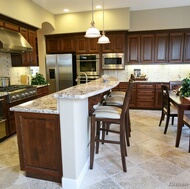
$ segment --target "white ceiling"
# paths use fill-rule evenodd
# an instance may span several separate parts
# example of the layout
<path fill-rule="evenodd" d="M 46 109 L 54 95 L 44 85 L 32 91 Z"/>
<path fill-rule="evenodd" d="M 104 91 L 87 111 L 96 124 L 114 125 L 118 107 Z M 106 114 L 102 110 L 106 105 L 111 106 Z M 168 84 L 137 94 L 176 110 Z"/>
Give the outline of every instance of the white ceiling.
<path fill-rule="evenodd" d="M 106 9 L 123 8 L 130 7 L 130 10 L 144 10 L 151 9 L 164 8 L 175 7 L 186 6 L 190 6 L 190 0 L 104 0 L 104 8 Z M 91 11 L 92 9 L 92 0 L 31 0 L 35 3 L 44 8 L 50 12 L 54 14 L 62 14 L 64 8 L 70 9 L 70 12 L 76 12 Z M 103 4 L 103 0 L 93 0 L 94 8 L 93 7 L 94 11 L 96 5 L 101 5 Z"/>

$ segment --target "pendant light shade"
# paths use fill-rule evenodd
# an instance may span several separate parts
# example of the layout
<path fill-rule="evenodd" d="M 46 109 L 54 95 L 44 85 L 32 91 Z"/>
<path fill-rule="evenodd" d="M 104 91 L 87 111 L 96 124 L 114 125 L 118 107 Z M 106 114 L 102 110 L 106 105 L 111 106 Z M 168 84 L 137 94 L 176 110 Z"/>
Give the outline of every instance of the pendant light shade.
<path fill-rule="evenodd" d="M 106 37 L 104 32 L 103 31 L 102 35 L 98 40 L 98 44 L 105 44 L 110 43 L 110 41 L 108 37 Z"/>
<path fill-rule="evenodd" d="M 105 36 L 104 25 L 104 0 L 103 1 L 103 27 L 102 36 L 99 38 L 98 43 L 99 44 L 105 44 L 110 43 L 110 42 L 109 38 Z"/>
<path fill-rule="evenodd" d="M 92 19 L 91 26 L 86 32 L 85 37 L 88 38 L 96 38 L 101 36 L 99 30 L 96 28 L 95 27 L 94 17 L 93 8 L 93 0 L 92 1 Z"/>

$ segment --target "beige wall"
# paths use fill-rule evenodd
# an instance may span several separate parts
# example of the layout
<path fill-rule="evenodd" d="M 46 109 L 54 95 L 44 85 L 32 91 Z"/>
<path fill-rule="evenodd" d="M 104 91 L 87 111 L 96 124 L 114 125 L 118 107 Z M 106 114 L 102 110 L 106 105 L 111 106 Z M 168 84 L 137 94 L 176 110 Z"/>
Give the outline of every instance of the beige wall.
<path fill-rule="evenodd" d="M 85 32 L 90 26 L 90 24 L 92 20 L 92 13 L 90 12 L 84 12 L 80 13 L 62 14 L 55 16 L 55 26 L 56 30 L 51 33 L 68 33 L 81 32 Z M 130 13 L 129 8 L 124 8 L 122 9 L 115 9 L 105 10 L 104 15 L 104 28 L 106 31 L 111 30 L 111 31 L 116 30 L 128 30 L 130 26 Z M 103 15 L 102 11 L 94 11 L 94 17 L 95 27 L 102 31 L 103 28 Z"/>
<path fill-rule="evenodd" d="M 130 27 L 130 31 L 152 30 L 167 29 L 189 28 L 190 28 L 190 6 L 186 7 L 171 8 L 163 9 L 148 10 L 142 11 L 132 11 L 130 14 L 130 23 L 131 23 Z"/>
<path fill-rule="evenodd" d="M 41 29 L 42 23 L 48 21 L 54 28 L 55 26 L 55 20 L 54 15 L 47 11 L 31 1 L 32 0 L 0 0 L 0 13 L 9 17 L 20 21 L 36 27 Z"/>

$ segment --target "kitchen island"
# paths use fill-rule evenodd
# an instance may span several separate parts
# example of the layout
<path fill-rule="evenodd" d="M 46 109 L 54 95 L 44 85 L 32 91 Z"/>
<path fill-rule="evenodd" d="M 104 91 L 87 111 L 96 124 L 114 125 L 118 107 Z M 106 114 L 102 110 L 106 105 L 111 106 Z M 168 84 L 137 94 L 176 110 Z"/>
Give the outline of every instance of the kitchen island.
<path fill-rule="evenodd" d="M 89 124 L 88 99 L 93 96 L 104 93 L 115 87 L 120 83 L 116 78 L 110 78 L 105 83 L 102 78 L 101 78 L 85 84 L 78 85 L 37 99 L 11 108 L 11 110 L 15 112 L 15 116 L 18 140 L 20 164 L 21 170 L 25 171 L 27 176 L 56 181 L 60 181 L 61 180 L 63 188 L 68 189 L 73 188 L 71 189 L 79 188 L 85 174 L 89 167 Z"/>

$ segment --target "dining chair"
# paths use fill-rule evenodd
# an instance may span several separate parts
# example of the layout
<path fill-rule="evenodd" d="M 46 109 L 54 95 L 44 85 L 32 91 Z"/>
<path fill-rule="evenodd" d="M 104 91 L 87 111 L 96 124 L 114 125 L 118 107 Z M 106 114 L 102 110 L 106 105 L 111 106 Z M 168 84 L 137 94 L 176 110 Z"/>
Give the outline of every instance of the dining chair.
<path fill-rule="evenodd" d="M 189 113 L 184 113 L 183 122 L 186 126 L 190 128 L 190 113 L 188 112 Z M 189 137 L 189 154 L 190 152 L 190 135 Z"/>
<path fill-rule="evenodd" d="M 96 143 L 96 155 L 99 151 L 99 143 L 101 142 L 105 143 L 118 144 L 120 145 L 120 150 L 122 163 L 123 171 L 127 172 L 126 162 L 125 157 L 127 155 L 126 142 L 126 126 L 125 128 L 126 120 L 126 112 L 128 108 L 131 95 L 132 88 L 134 83 L 129 81 L 129 85 L 123 101 L 123 105 L 122 107 L 110 106 L 99 106 L 90 117 L 91 119 L 91 124 L 90 145 L 90 169 L 93 169 L 94 157 L 95 145 Z M 119 139 L 117 140 L 106 139 L 101 136 L 102 132 L 105 132 L 108 131 L 112 133 L 119 134 Z M 107 129 L 106 124 L 116 124 L 117 128 Z"/>
<path fill-rule="evenodd" d="M 166 121 L 165 125 L 164 134 L 166 134 L 168 127 L 170 116 L 172 119 L 172 126 L 174 123 L 174 118 L 177 117 L 178 117 L 178 111 L 176 107 L 170 103 L 169 94 L 169 90 L 167 86 L 163 84 L 161 84 L 162 96 L 162 106 L 161 115 L 160 119 L 159 126 L 161 126 L 161 124 L 165 117 L 166 115 Z"/>

